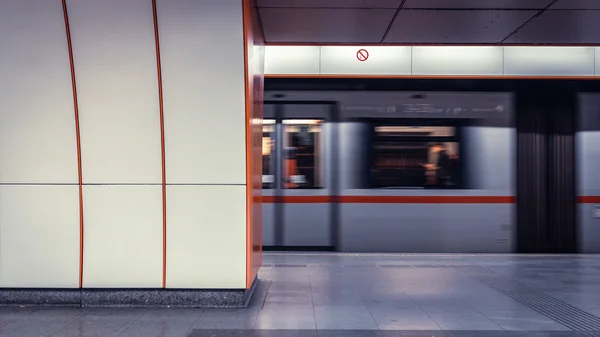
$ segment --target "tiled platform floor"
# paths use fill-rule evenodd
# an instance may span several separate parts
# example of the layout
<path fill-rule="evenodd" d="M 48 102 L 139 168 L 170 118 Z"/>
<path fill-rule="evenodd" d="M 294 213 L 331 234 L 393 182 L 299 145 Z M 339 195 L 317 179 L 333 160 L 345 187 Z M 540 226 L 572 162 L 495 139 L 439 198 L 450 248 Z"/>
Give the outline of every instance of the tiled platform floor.
<path fill-rule="evenodd" d="M 222 310 L 166 309 L 152 310 L 138 309 L 0 308 L 0 336 L 76 336 L 211 337 L 230 336 L 293 337 L 331 336 L 348 337 L 371 336 L 391 337 L 396 336 L 514 336 L 600 336 L 600 255 L 558 256 L 479 255 L 418 255 L 265 253 L 261 282 L 249 309 Z"/>

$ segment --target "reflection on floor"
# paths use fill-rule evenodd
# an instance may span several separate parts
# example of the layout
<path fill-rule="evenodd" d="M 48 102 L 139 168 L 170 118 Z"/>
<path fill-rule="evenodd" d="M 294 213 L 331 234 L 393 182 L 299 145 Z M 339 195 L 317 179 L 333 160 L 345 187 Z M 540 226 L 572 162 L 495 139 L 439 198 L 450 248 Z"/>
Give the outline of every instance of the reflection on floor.
<path fill-rule="evenodd" d="M 337 336 L 341 337 L 380 336 L 446 337 L 455 336 L 600 336 L 600 259 L 592 255 L 562 256 L 478 255 L 418 255 L 298 253 L 266 253 L 260 276 L 261 281 L 250 308 L 233 310 L 167 309 L 68 309 L 0 308 L 0 336 L 85 336 L 202 337 L 241 336 L 282 337 Z"/>

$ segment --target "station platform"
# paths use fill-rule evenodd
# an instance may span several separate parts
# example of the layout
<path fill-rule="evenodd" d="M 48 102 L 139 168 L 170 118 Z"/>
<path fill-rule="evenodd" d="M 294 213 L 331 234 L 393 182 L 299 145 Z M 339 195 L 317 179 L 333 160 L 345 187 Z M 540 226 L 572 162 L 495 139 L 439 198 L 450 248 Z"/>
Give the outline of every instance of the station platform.
<path fill-rule="evenodd" d="M 380 254 L 304 253 L 273 253 L 264 254 L 264 265 L 259 274 L 260 282 L 250 306 L 244 309 L 178 309 L 8 308 L 0 308 L 0 336 L 62 336 L 224 337 L 229 336 L 294 337 L 331 336 L 348 337 L 379 336 L 383 337 L 406 336 L 420 337 L 497 336 L 600 336 L 600 260 L 597 255 L 547 255 Z"/>

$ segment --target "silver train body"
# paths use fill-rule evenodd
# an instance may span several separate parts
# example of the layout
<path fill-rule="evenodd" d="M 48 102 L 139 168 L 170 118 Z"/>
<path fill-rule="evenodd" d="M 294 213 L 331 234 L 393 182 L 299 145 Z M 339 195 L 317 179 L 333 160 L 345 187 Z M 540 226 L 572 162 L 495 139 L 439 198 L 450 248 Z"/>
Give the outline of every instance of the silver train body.
<path fill-rule="evenodd" d="M 516 238 L 515 201 L 516 130 L 514 124 L 514 99 L 512 93 L 418 92 L 372 92 L 278 91 L 265 93 L 265 108 L 263 140 L 263 245 L 268 248 L 327 249 L 350 252 L 501 253 L 514 252 Z M 582 194 L 600 195 L 600 178 L 594 173 L 598 166 L 590 158 L 600 161 L 600 145 L 600 131 L 588 130 L 578 135 L 579 187 Z M 580 218 L 582 252 L 600 252 L 600 223 L 588 216 Z M 433 157 L 438 156 L 433 149 L 442 144 L 445 155 L 453 158 L 452 174 L 432 178 L 429 167 Z M 582 114 L 600 107 L 600 96 L 582 95 Z M 582 204 L 579 211 L 589 215 L 594 205 Z"/>

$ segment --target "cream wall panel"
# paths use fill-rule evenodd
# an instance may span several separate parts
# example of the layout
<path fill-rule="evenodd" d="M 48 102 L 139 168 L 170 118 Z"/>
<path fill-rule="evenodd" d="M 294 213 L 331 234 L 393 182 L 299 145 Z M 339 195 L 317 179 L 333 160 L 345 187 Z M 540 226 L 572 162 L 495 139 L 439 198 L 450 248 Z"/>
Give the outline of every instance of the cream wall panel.
<path fill-rule="evenodd" d="M 320 46 L 268 46 L 265 51 L 265 74 L 318 74 L 320 71 Z"/>
<path fill-rule="evenodd" d="M 594 47 L 537 47 L 504 47 L 504 75 L 553 76 L 594 76 Z"/>
<path fill-rule="evenodd" d="M 74 183 L 78 181 L 73 100 L 69 59 L 61 1 L 6 0 L 0 2 L 0 183 Z"/>
<path fill-rule="evenodd" d="M 245 184 L 245 93 L 242 12 L 242 0 L 158 0 L 158 15 L 160 35 L 165 113 L 167 181 L 172 183 L 225 184 Z"/>
<path fill-rule="evenodd" d="M 227 288 L 234 289 L 245 288 L 246 276 L 246 186 L 168 186 L 167 221 L 167 288 Z"/>
<path fill-rule="evenodd" d="M 161 155 L 157 71 L 152 7 L 150 0 L 68 0 L 68 6 L 72 37 L 80 113 L 83 171 L 84 183 L 161 183 Z"/>
<path fill-rule="evenodd" d="M 502 47 L 495 47 L 481 46 L 473 47 L 467 46 L 463 47 L 445 46 L 425 46 L 421 47 L 412 47 L 412 75 L 502 75 L 503 69 Z"/>
<path fill-rule="evenodd" d="M 78 186 L 0 186 L 0 287 L 20 287 L 77 288 L 79 283 L 79 262 L 80 242 Z"/>
<path fill-rule="evenodd" d="M 162 214 L 162 195 L 160 186 L 84 186 L 84 217 L 85 221 L 84 240 L 84 287 L 157 288 L 162 286 L 163 237 Z"/>
<path fill-rule="evenodd" d="M 411 47 L 398 47 L 376 46 L 365 47 L 357 46 L 323 46 L 321 49 L 321 74 L 357 74 L 380 75 L 410 75 L 411 71 Z M 359 61 L 357 57 L 357 51 L 363 48 L 369 52 L 369 58 L 363 62 Z"/>

